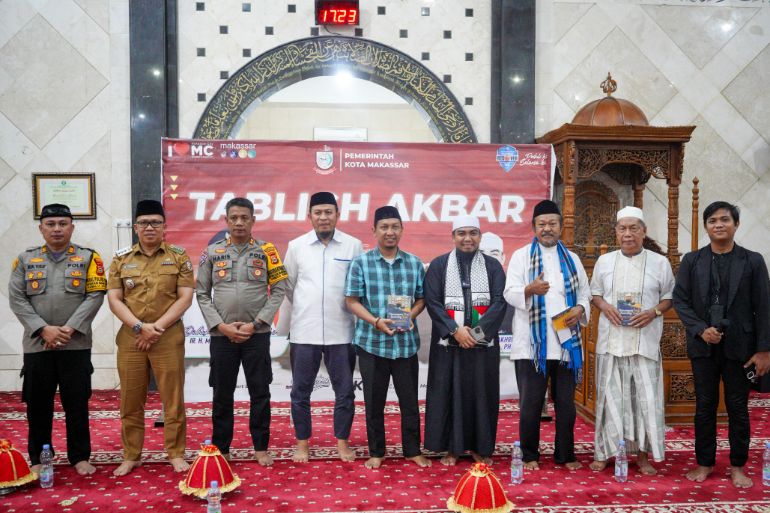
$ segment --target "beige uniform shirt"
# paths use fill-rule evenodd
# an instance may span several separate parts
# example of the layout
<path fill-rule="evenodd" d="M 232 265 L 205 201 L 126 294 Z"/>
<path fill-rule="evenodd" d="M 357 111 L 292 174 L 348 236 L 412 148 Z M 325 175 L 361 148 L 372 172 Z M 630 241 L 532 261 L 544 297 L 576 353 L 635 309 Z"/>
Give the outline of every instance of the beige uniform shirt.
<path fill-rule="evenodd" d="M 11 309 L 24 327 L 22 343 L 24 354 L 45 351 L 44 339 L 37 333 L 47 325 L 58 326 L 69 326 L 75 330 L 70 340 L 61 350 L 75 350 L 90 349 L 92 345 L 91 324 L 103 302 L 106 286 L 104 264 L 98 254 L 91 249 L 72 244 L 56 260 L 47 246 L 29 248 L 14 261 L 9 284 L 9 300 Z"/>
<path fill-rule="evenodd" d="M 162 242 L 159 248 L 151 257 L 142 252 L 140 244 L 118 251 L 111 265 L 107 289 L 123 289 L 123 301 L 137 318 L 144 323 L 154 323 L 163 315 L 178 298 L 177 287 L 194 287 L 193 266 L 184 248 Z"/>
<path fill-rule="evenodd" d="M 199 306 L 212 336 L 224 336 L 216 327 L 219 323 L 250 322 L 258 318 L 266 323 L 257 332 L 268 332 L 284 298 L 287 274 L 274 245 L 252 237 L 241 251 L 228 238 L 210 245 L 204 252 L 199 263 L 196 293 Z"/>

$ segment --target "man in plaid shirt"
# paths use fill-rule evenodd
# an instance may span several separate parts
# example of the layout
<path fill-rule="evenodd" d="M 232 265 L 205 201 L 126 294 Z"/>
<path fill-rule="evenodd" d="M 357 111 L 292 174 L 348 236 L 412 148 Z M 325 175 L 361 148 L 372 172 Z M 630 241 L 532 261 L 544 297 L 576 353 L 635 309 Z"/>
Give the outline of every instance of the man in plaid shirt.
<path fill-rule="evenodd" d="M 400 250 L 398 246 L 403 230 L 400 214 L 395 207 L 385 206 L 375 211 L 373 232 L 378 242 L 377 248 L 355 257 L 349 265 L 345 290 L 347 306 L 358 318 L 353 344 L 356 348 L 363 385 L 370 459 L 365 464 L 367 468 L 379 468 L 386 451 L 384 412 L 389 384 L 392 377 L 402 417 L 401 425 L 404 456 L 422 467 L 430 467 L 432 463 L 421 454 L 420 418 L 418 404 L 418 365 L 419 333 L 412 322 L 426 306 L 423 297 L 424 266 L 418 257 Z M 392 329 L 393 320 L 388 319 L 388 296 L 407 296 L 411 303 L 410 319 L 411 325 L 408 330 Z"/>

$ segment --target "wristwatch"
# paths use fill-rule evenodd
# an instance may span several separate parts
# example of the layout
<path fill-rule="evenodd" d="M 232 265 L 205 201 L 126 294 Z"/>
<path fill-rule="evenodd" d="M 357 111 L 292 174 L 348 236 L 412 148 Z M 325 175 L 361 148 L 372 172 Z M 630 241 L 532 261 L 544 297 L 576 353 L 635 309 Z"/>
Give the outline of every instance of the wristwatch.
<path fill-rule="evenodd" d="M 132 327 L 132 331 L 136 334 L 140 334 L 143 324 L 141 321 Z"/>
<path fill-rule="evenodd" d="M 262 324 L 261 322 L 257 320 L 253 320 L 252 323 L 253 327 L 255 332 L 259 330 L 262 326 Z"/>
<path fill-rule="evenodd" d="M 663 313 L 659 310 L 656 308 L 654 308 L 654 310 L 656 317 L 660 317 Z"/>
<path fill-rule="evenodd" d="M 459 329 L 459 327 L 457 327 L 452 330 L 451 330 L 449 334 L 452 336 L 454 336 L 457 332 Z"/>

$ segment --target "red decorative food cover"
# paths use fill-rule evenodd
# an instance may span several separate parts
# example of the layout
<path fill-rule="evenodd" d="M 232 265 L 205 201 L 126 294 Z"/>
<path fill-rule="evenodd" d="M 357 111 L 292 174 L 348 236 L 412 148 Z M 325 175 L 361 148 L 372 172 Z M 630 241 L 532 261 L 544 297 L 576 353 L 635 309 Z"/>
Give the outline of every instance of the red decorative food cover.
<path fill-rule="evenodd" d="M 179 482 L 179 488 L 185 495 L 194 495 L 201 498 L 206 498 L 212 481 L 217 481 L 218 486 L 223 493 L 234 490 L 241 484 L 241 480 L 232 471 L 227 461 L 215 445 L 210 444 L 204 446 L 191 466 L 186 479 Z"/>
<path fill-rule="evenodd" d="M 464 513 L 508 513 L 513 510 L 514 505 L 508 501 L 499 481 L 486 463 L 475 463 L 468 472 L 461 479 L 457 486 L 453 496 L 448 499 L 447 506 L 449 510 Z"/>
<path fill-rule="evenodd" d="M 30 482 L 38 478 L 37 474 L 31 471 L 28 464 L 21 453 L 15 448 L 10 440 L 4 439 L 0 441 L 0 488 L 19 486 Z"/>

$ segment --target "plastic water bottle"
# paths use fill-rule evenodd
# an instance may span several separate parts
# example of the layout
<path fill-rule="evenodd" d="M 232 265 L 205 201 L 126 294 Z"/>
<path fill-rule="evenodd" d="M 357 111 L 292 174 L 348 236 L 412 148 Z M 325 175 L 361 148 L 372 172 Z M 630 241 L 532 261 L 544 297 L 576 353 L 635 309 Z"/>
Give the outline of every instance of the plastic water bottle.
<path fill-rule="evenodd" d="M 766 448 L 763 455 L 763 464 L 762 481 L 764 486 L 770 486 L 770 442 L 766 442 Z"/>
<path fill-rule="evenodd" d="M 628 462 L 627 458 L 625 441 L 621 440 L 619 443 L 619 451 L 616 457 L 615 462 L 615 480 L 619 482 L 626 482 L 628 473 Z"/>
<path fill-rule="evenodd" d="M 511 467 L 511 480 L 512 484 L 519 484 L 523 482 L 523 454 L 520 446 L 520 442 L 516 441 L 512 452 Z"/>
<path fill-rule="evenodd" d="M 208 504 L 207 509 L 207 513 L 221 513 L 222 509 L 221 504 L 221 500 L 222 494 L 218 486 L 218 482 L 213 480 L 207 496 Z"/>
<path fill-rule="evenodd" d="M 43 446 L 43 451 L 41 452 L 40 459 L 42 466 L 40 472 L 40 482 L 42 488 L 51 488 L 54 483 L 54 473 L 52 464 L 53 458 L 53 454 L 50 449 L 50 445 L 47 444 Z"/>

